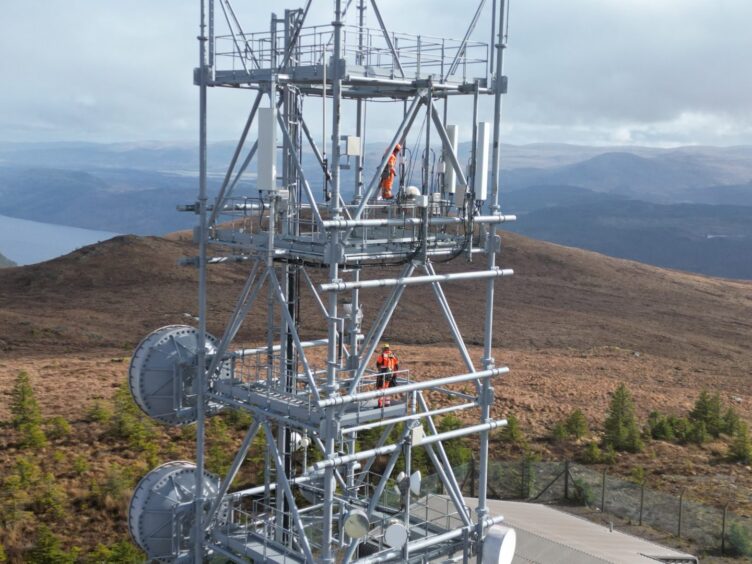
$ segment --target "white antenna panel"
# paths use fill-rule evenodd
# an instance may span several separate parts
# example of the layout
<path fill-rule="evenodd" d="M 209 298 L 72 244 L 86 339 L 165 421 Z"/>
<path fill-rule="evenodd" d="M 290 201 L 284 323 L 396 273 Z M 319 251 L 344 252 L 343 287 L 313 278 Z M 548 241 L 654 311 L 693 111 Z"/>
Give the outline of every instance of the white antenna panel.
<path fill-rule="evenodd" d="M 258 111 L 258 153 L 257 186 L 259 190 L 276 190 L 277 186 L 276 173 L 276 151 L 277 145 L 276 108 L 260 108 Z"/>
<path fill-rule="evenodd" d="M 485 201 L 488 197 L 488 176 L 489 164 L 490 146 L 491 124 L 487 122 L 479 122 L 478 128 L 477 150 L 475 164 L 475 199 L 478 201 Z"/>
<path fill-rule="evenodd" d="M 457 187 L 457 179 L 456 172 L 453 166 L 451 166 L 446 158 L 444 158 L 446 167 L 444 179 L 444 188 L 446 193 L 451 194 L 455 194 Z M 457 125 L 447 125 L 447 133 L 453 153 L 457 156 L 459 130 Z"/>

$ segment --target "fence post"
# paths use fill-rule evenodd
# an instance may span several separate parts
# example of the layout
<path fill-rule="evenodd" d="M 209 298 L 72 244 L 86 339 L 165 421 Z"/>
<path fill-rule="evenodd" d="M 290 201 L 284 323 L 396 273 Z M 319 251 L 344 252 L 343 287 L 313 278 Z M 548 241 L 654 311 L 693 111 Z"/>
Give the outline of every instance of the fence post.
<path fill-rule="evenodd" d="M 569 461 L 566 459 L 564 467 L 564 499 L 567 500 L 569 499 Z"/>
<path fill-rule="evenodd" d="M 678 522 L 678 526 L 677 536 L 680 540 L 682 536 L 682 529 L 683 507 L 683 500 L 686 489 L 682 489 L 679 499 L 679 507 Z"/>
<path fill-rule="evenodd" d="M 606 482 L 607 472 L 606 468 L 604 468 L 602 474 L 602 486 L 601 507 L 601 511 L 605 513 L 605 508 L 606 486 Z"/>
<path fill-rule="evenodd" d="M 728 510 L 728 504 L 723 507 L 722 525 L 721 546 L 721 556 L 725 555 L 726 533 L 727 514 Z"/>
<path fill-rule="evenodd" d="M 643 526 L 643 519 L 644 503 L 645 485 L 644 480 L 641 485 L 640 501 L 639 520 L 639 526 Z"/>

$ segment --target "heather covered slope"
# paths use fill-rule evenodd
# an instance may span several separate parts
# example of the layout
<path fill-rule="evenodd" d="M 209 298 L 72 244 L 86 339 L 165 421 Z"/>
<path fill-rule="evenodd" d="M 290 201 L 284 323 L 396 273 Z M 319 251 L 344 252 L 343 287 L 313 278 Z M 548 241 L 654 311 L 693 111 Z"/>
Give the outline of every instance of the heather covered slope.
<path fill-rule="evenodd" d="M 672 358 L 697 360 L 701 364 L 720 362 L 752 367 L 752 283 L 723 280 L 666 270 L 506 234 L 500 264 L 515 271 L 515 276 L 497 282 L 495 343 L 503 348 L 533 350 L 554 348 L 583 350 L 600 346 L 610 346 Z M 91 350 L 95 348 L 130 348 L 149 330 L 171 323 L 191 323 L 196 313 L 196 271 L 176 264 L 180 257 L 194 254 L 192 246 L 181 241 L 126 236 L 88 247 L 47 263 L 0 271 L 0 345 L 6 353 L 20 354 Z M 451 338 L 437 312 L 433 294 L 424 287 L 408 287 L 387 337 L 406 344 L 451 343 Z M 468 342 L 481 344 L 484 282 L 467 282 L 445 286 L 453 310 Z M 240 264 L 210 267 L 211 332 L 220 333 L 249 266 Z M 310 299 L 303 302 L 303 334 L 311 337 L 323 332 L 322 318 Z M 247 340 L 260 339 L 265 321 L 265 300 L 260 300 L 241 334 Z M 364 291 L 366 323 L 371 321 L 387 291 Z M 440 272 L 485 268 L 482 257 L 469 264 L 460 258 L 449 265 L 436 265 Z M 366 277 L 395 276 L 397 269 L 369 271 Z"/>
<path fill-rule="evenodd" d="M 511 373 L 495 381 L 494 417 L 516 415 L 529 440 L 525 448 L 544 458 L 578 457 L 584 443 L 561 447 L 550 441 L 551 429 L 575 409 L 581 409 L 598 439 L 612 391 L 624 382 L 634 396 L 637 415 L 643 423 L 651 410 L 685 416 L 703 389 L 714 390 L 745 419 L 752 420 L 752 352 L 749 341 L 752 328 L 752 284 L 689 275 L 506 234 L 500 264 L 516 270 L 516 276 L 497 281 L 495 355 L 498 363 L 508 365 Z M 55 476 L 56 486 L 65 491 L 63 512 L 76 512 L 78 519 L 43 517 L 54 525 L 66 547 L 79 546 L 88 554 L 100 541 L 109 544 L 126 539 L 125 510 L 134 481 L 159 462 L 193 458 L 191 431 L 157 429 L 150 433 L 146 450 L 113 431 L 124 409 L 134 409 L 124 386 L 130 354 L 139 340 L 150 331 L 168 324 L 196 323 L 196 270 L 176 265 L 180 257 L 195 254 L 194 247 L 176 237 L 166 239 L 125 236 L 88 247 L 47 263 L 0 270 L 0 422 L 10 421 L 11 390 L 20 371 L 28 372 L 48 430 L 50 418 L 61 417 L 71 423 L 70 435 L 52 440 L 35 455 L 19 446 L 19 433 L 8 425 L 0 443 L 0 481 L 13 474 L 20 460 L 30 459 Z M 752 472 L 743 466 L 726 462 L 724 443 L 685 447 L 654 440 L 641 455 L 619 455 L 612 472 L 628 476 L 636 466 L 645 469 L 651 486 L 677 493 L 686 486 L 691 497 L 720 507 L 728 503 L 729 487 L 747 493 L 752 486 Z M 412 378 L 427 379 L 465 371 L 429 287 L 409 287 L 385 338 L 392 342 Z M 448 297 L 476 363 L 480 365 L 484 282 L 445 285 Z M 219 336 L 250 266 L 245 263 L 210 268 L 210 331 Z M 14 533 L 0 536 L 14 562 L 34 543 L 37 520 L 15 525 Z M 240 427 L 229 435 L 217 418 L 210 423 L 210 443 L 223 445 L 211 453 L 231 454 L 243 431 Z M 260 300 L 239 336 L 246 343 L 263 343 L 265 299 Z M 303 338 L 322 336 L 326 327 L 312 300 L 303 300 Z M 364 291 L 366 324 L 370 323 L 387 292 Z M 485 268 L 478 256 L 471 265 L 462 260 L 436 267 L 440 272 Z M 496 458 L 520 457 L 495 438 L 493 447 Z M 741 495 L 731 509 L 752 514 L 752 502 Z M 243 485 L 258 483 L 253 464 L 243 473 Z M 368 278 L 397 275 L 396 268 L 365 273 Z M 112 421 L 95 415 L 97 407 L 116 411 Z M 311 351 L 311 364 L 323 367 L 322 351 Z M 209 466 L 217 469 L 223 460 L 214 457 Z M 441 398 L 429 394 L 429 401 L 440 406 Z M 94 530 L 86 524 L 94 521 L 101 524 Z"/>

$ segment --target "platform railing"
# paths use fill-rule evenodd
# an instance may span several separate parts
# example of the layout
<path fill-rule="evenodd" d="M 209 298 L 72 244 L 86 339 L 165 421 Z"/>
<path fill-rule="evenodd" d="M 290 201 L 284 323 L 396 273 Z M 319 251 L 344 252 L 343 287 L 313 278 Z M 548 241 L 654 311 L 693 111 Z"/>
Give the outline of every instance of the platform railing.
<path fill-rule="evenodd" d="M 403 71 L 408 78 L 433 76 L 442 80 L 446 77 L 453 80 L 488 77 L 489 47 L 487 43 L 472 41 L 464 43 L 460 40 L 433 36 L 402 33 L 390 33 L 388 42 L 381 29 L 344 25 L 342 37 L 342 57 L 350 64 L 360 65 L 373 71 L 385 72 L 391 76 L 400 77 Z M 271 31 L 249 33 L 242 36 L 224 35 L 215 37 L 215 68 L 222 70 L 239 70 L 269 69 L 274 61 L 283 61 L 286 53 L 280 36 L 273 43 Z M 303 27 L 299 35 L 297 47 L 293 52 L 292 63 L 298 66 L 315 66 L 328 62 L 333 53 L 333 29 L 331 25 Z M 455 68 L 453 76 L 447 77 L 454 62 Z M 362 35 L 364 47 L 359 47 Z"/>

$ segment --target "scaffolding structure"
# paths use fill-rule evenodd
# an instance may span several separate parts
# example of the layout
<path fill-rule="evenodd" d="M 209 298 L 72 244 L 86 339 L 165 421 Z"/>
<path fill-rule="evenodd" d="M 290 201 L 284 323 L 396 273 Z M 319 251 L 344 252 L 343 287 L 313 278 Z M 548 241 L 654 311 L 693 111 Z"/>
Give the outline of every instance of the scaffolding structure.
<path fill-rule="evenodd" d="M 128 523 L 135 539 L 151 559 L 170 562 L 230 561 L 235 562 L 500 562 L 498 533 L 491 544 L 488 533 L 502 518 L 488 514 L 486 489 L 490 432 L 507 422 L 492 418 L 493 382 L 509 371 L 492 357 L 495 280 L 513 273 L 496 265 L 501 246 L 497 225 L 516 218 L 502 214 L 499 202 L 501 99 L 507 88 L 503 70 L 507 15 L 506 0 L 480 0 L 462 40 L 391 32 L 375 0 L 335 0 L 332 24 L 308 26 L 312 0 L 280 17 L 272 15 L 269 30 L 246 34 L 229 0 L 201 0 L 200 60 L 193 79 L 200 89 L 200 188 L 197 202 L 180 208 L 197 214 L 199 327 L 169 326 L 152 333 L 137 348 L 130 367 L 130 387 L 140 408 L 166 425 L 197 424 L 196 463 L 172 462 L 153 470 L 138 484 L 131 503 Z M 374 357 L 407 286 L 429 286 L 467 370 L 429 380 L 405 370 L 390 374 L 391 386 L 384 388 L 384 375 L 372 369 Z M 207 91 L 216 86 L 257 92 L 217 197 L 210 202 L 207 193 Z M 206 471 L 205 419 L 225 409 L 244 410 L 253 420 L 226 476 L 214 476 Z M 247 278 L 221 338 L 207 334 L 207 268 L 230 257 L 246 268 Z M 485 281 L 483 358 L 472 359 L 443 290 L 444 284 L 470 280 Z M 442 442 L 472 435 L 479 436 L 478 509 L 468 508 Z M 373 101 L 388 102 L 402 118 L 376 168 L 368 171 L 367 108 Z M 230 491 L 256 435 L 263 436 L 266 447 L 263 481 L 251 489 Z M 267 300 L 266 345 L 253 349 L 237 348 L 237 334 L 256 302 Z M 447 123 L 447 105 L 458 96 L 473 100 L 470 157 L 461 159 L 457 127 Z M 426 492 L 412 466 L 412 452 L 424 449 L 444 492 Z M 301 333 L 301 301 L 310 299 L 319 311 L 326 336 L 306 341 Z M 370 324 L 364 324 L 360 293 L 372 288 L 389 288 L 389 295 Z M 306 99 L 319 100 L 324 108 L 325 142 L 317 144 L 303 110 Z M 460 411 L 477 414 L 477 423 L 444 433 L 437 430 L 436 417 Z M 400 146 L 394 199 L 382 200 L 380 187 L 396 145 Z M 435 266 L 453 260 L 471 260 L 484 259 L 485 269 L 441 274 Z M 472 40 L 485 13 L 490 11 L 490 44 Z M 494 97 L 492 121 L 480 121 L 480 96 Z M 405 148 L 416 122 L 423 121 L 415 150 L 410 155 Z M 343 112 L 354 113 L 354 132 L 343 135 Z M 407 160 L 421 172 L 415 186 L 408 186 Z M 394 278 L 368 278 L 388 266 L 400 268 Z M 257 177 L 251 189 L 244 180 L 254 159 Z M 371 445 L 358 440 L 367 430 L 379 437 Z M 322 366 L 315 366 L 312 350 L 327 358 Z M 428 396 L 442 396 L 441 407 L 431 407 Z M 457 391 L 459 383 L 469 383 L 473 392 Z M 214 244 L 225 258 L 209 257 Z M 406 470 L 394 476 L 398 461 Z M 372 13 L 376 26 L 365 25 Z"/>

